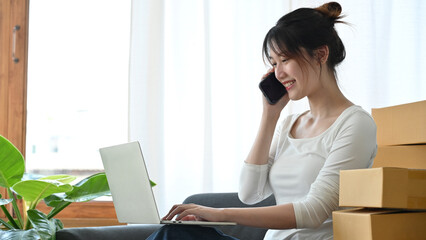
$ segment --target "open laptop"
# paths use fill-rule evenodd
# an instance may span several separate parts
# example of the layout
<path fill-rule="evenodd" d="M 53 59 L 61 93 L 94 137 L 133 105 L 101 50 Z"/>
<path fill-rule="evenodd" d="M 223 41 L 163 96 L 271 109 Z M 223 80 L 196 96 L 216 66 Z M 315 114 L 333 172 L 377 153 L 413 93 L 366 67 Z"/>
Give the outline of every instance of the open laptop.
<path fill-rule="evenodd" d="M 179 224 L 202 225 L 237 225 L 233 222 L 218 222 L 196 221 L 164 221 L 160 219 L 159 213 L 151 186 L 148 173 L 139 142 L 132 142 L 99 149 L 112 196 L 115 209 L 117 216 L 119 222 L 123 223 L 146 224 Z"/>

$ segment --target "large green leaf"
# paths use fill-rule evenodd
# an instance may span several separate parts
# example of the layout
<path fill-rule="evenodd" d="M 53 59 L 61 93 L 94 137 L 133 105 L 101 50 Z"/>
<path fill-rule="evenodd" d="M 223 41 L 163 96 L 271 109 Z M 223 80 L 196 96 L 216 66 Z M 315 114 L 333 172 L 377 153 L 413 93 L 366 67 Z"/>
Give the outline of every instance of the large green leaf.
<path fill-rule="evenodd" d="M 44 202 L 45 202 L 47 206 L 53 207 L 57 207 L 60 203 L 63 203 L 66 196 L 67 195 L 63 193 L 59 193 L 57 194 L 53 194 L 45 198 L 44 197 Z"/>
<path fill-rule="evenodd" d="M 61 211 L 71 203 L 74 202 L 84 202 L 89 201 L 102 196 L 110 195 L 110 192 L 105 173 L 97 173 L 86 178 L 74 185 L 73 190 L 65 193 L 53 194 L 49 196 L 44 199 L 45 203 L 49 206 L 54 207 L 48 215 L 49 219 L 53 217 Z"/>
<path fill-rule="evenodd" d="M 25 180 L 27 181 L 22 181 L 15 184 L 12 188 L 16 193 L 22 196 L 24 200 L 30 202 L 37 201 L 55 193 L 66 192 L 71 190 L 74 188 L 69 184 L 65 184 L 58 181 L 52 180 Z"/>
<path fill-rule="evenodd" d="M 54 194 L 44 199 L 47 205 L 52 207 L 56 207 L 59 203 L 64 202 L 84 202 L 92 200 L 101 196 L 110 195 L 110 192 L 108 184 L 105 173 L 97 173 L 86 178 L 82 180 L 78 183 L 74 185 L 72 191 L 64 193 L 58 194 Z"/>
<path fill-rule="evenodd" d="M 109 188 L 107 180 L 105 173 L 98 173 L 84 179 L 75 185 L 72 191 L 64 193 L 53 194 L 45 198 L 44 200 L 47 205 L 51 207 L 59 207 L 63 206 L 67 202 L 80 202 L 89 201 L 102 196 L 106 196 L 111 194 Z M 156 182 L 150 181 L 151 187 L 156 186 Z"/>
<path fill-rule="evenodd" d="M 105 173 L 99 173 L 88 177 L 84 179 L 75 185 L 71 192 L 66 192 L 66 201 L 75 202 L 84 202 L 89 201 L 102 196 L 110 195 L 110 191 L 109 187 Z"/>
<path fill-rule="evenodd" d="M 38 179 L 39 180 L 55 180 L 60 182 L 66 184 L 70 183 L 76 179 L 76 177 L 75 176 L 65 175 L 53 175 L 45 177 Z"/>
<path fill-rule="evenodd" d="M 0 239 L 3 240 L 39 240 L 40 238 L 38 234 L 35 230 L 36 229 L 32 229 L 28 230 L 16 230 L 0 231 Z"/>
<path fill-rule="evenodd" d="M 25 164 L 24 159 L 22 155 L 19 151 L 12 143 L 2 136 L 0 134 L 0 186 L 3 187 L 9 188 L 21 180 L 25 170 Z"/>
<path fill-rule="evenodd" d="M 28 217 L 32 225 L 39 235 L 41 239 L 42 240 L 54 240 L 55 238 L 56 231 L 60 229 L 58 226 L 57 220 L 53 219 L 49 220 L 45 214 L 37 210 L 33 209 L 34 210 L 29 210 L 27 211 L 28 215 Z"/>

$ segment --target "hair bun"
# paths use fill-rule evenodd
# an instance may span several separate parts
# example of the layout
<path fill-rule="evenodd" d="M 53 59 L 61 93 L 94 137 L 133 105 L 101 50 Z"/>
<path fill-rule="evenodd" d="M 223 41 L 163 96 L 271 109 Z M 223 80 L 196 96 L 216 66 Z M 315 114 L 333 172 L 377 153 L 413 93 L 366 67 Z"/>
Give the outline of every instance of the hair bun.
<path fill-rule="evenodd" d="M 327 16 L 334 21 L 341 18 L 340 13 L 341 15 L 342 9 L 342 8 L 340 4 L 336 2 L 330 2 L 324 4 L 319 7 L 315 8 L 318 11 Z"/>

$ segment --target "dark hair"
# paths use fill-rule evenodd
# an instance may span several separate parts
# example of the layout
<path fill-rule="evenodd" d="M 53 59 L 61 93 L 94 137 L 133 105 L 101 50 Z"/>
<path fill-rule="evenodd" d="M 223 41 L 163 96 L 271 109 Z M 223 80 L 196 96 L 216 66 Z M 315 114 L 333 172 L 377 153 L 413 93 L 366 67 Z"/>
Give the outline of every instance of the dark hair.
<path fill-rule="evenodd" d="M 302 48 L 312 57 L 314 56 L 314 51 L 322 46 L 327 45 L 329 49 L 329 54 L 327 64 L 330 70 L 335 73 L 335 67 L 345 59 L 345 48 L 334 27 L 334 23 L 343 23 L 340 19 L 342 18 L 341 13 L 342 9 L 339 3 L 331 2 L 316 8 L 301 8 L 287 14 L 280 18 L 274 27 L 271 28 L 265 37 L 262 50 L 264 59 L 270 63 L 270 50 L 279 55 L 284 55 L 289 58 L 294 58 L 298 61 L 303 59 Z"/>

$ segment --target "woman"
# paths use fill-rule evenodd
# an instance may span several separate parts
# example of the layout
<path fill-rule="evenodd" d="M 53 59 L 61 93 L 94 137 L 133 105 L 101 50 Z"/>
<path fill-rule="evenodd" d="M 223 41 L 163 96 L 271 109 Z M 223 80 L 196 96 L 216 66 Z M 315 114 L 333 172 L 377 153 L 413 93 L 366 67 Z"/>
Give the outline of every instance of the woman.
<path fill-rule="evenodd" d="M 264 77 L 274 72 L 278 80 L 285 86 L 288 93 L 272 106 L 263 97 L 263 112 L 257 136 L 242 170 L 239 194 L 241 201 L 250 204 L 254 204 L 274 194 L 277 206 L 254 208 L 234 208 L 216 209 L 192 204 L 174 206 L 164 219 L 169 220 L 175 217 L 178 220 L 231 221 L 239 224 L 270 229 L 264 239 L 333 239 L 331 212 L 338 209 L 339 170 L 370 167 L 376 153 L 376 126 L 370 115 L 360 107 L 349 101 L 342 93 L 337 84 L 335 67 L 345 59 L 345 48 L 334 27 L 334 23 L 341 23 L 341 5 L 332 1 L 317 8 L 301 8 L 285 15 L 277 23 L 266 35 L 263 46 L 264 57 L 273 67 Z M 310 109 L 304 113 L 291 115 L 278 122 L 282 110 L 290 100 L 297 100 L 308 97 Z"/>

